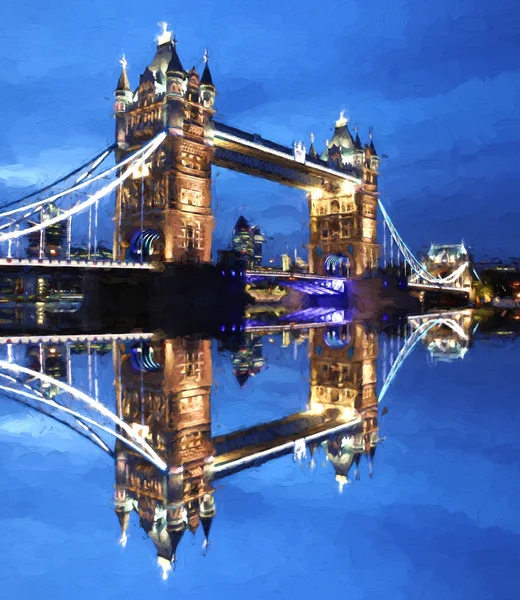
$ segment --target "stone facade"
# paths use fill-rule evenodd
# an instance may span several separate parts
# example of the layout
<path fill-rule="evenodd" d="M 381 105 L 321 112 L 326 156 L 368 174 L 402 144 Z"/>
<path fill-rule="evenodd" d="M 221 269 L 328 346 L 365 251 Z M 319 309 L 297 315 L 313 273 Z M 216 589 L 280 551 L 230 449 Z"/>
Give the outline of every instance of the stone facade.
<path fill-rule="evenodd" d="M 206 538 L 215 512 L 214 490 L 210 483 L 214 450 L 211 442 L 210 401 L 212 370 L 210 341 L 176 338 L 136 346 L 128 351 L 118 349 L 115 360 L 121 375 L 116 387 L 123 420 L 141 435 L 168 464 L 168 474 L 162 473 L 139 455 L 119 442 L 116 445 L 116 510 L 125 534 L 125 514 L 134 509 L 139 513 L 140 523 L 156 546 L 160 563 L 167 571 L 170 563 L 175 560 L 176 549 L 185 529 L 195 532 L 201 522 Z"/>
<path fill-rule="evenodd" d="M 159 149 L 140 171 L 133 174 L 117 191 L 114 246 L 114 256 L 122 259 L 130 253 L 137 260 L 143 250 L 143 260 L 161 260 L 167 262 L 210 262 L 213 221 L 211 211 L 211 162 L 213 153 L 212 130 L 211 124 L 215 91 L 207 62 L 201 79 L 194 68 L 186 73 L 178 57 L 175 42 L 163 37 L 151 65 L 147 67 L 135 92 L 130 91 L 124 64 L 123 69 L 126 79 L 118 84 L 115 107 L 117 150 L 118 162 L 141 147 L 166 128 L 169 134 Z M 139 231 L 153 232 L 154 243 L 142 249 Z"/>
<path fill-rule="evenodd" d="M 373 142 L 363 148 L 357 134 L 355 139 L 351 136 L 346 119 L 341 117 L 336 123 L 334 136 L 321 156 L 332 168 L 339 169 L 350 166 L 358 177 L 350 177 L 341 184 L 331 185 L 324 189 L 316 189 L 308 194 L 310 222 L 309 267 L 310 272 L 323 275 L 328 273 L 358 278 L 377 268 L 379 256 L 379 246 L 377 242 L 377 210 L 378 188 L 377 184 L 379 161 Z M 342 270 L 327 265 L 327 257 L 337 257 L 341 261 L 334 261 Z"/>
<path fill-rule="evenodd" d="M 376 390 L 377 378 L 376 370 L 379 340 L 378 333 L 369 329 L 359 322 L 330 328 L 311 330 L 309 339 L 310 377 L 309 409 L 314 412 L 337 412 L 337 417 L 346 421 L 358 415 L 362 418 L 362 432 L 354 437 L 355 450 L 362 453 L 369 453 L 378 441 L 378 403 Z"/>

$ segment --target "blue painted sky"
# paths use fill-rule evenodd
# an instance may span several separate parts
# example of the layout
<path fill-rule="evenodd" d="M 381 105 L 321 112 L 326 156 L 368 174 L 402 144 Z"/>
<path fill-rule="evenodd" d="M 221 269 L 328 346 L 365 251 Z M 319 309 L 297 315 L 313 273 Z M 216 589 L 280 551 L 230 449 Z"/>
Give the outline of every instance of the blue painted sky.
<path fill-rule="evenodd" d="M 380 600 L 516 599 L 519 553 L 519 421 L 516 396 L 518 343 L 476 342 L 462 361 L 429 365 L 422 344 L 407 359 L 384 400 L 390 412 L 381 419 L 381 434 L 387 437 L 376 453 L 374 478 L 369 480 L 365 464 L 360 481 L 347 485 L 340 496 L 331 465 L 319 454 L 314 472 L 287 457 L 218 482 L 216 494 L 217 512 L 211 532 L 211 547 L 206 557 L 201 556 L 202 533 L 182 539 L 177 568 L 166 583 L 161 580 L 153 546 L 133 518 L 127 548 L 118 546 L 119 525 L 111 504 L 114 481 L 114 462 L 76 435 L 4 399 L 0 404 L 0 578 L 3 595 L 21 600 L 72 597 L 79 599 L 164 598 L 196 599 L 267 598 L 310 600 L 319 596 Z M 214 356 L 213 426 L 225 429 L 284 414 L 288 407 L 299 409 L 308 392 L 303 345 L 295 362 L 292 348 L 281 349 L 279 336 L 274 344 L 265 341 L 268 369 L 238 390 L 225 356 Z M 111 404 L 111 358 L 109 354 L 101 358 L 102 396 Z M 283 385 L 292 387 L 285 401 L 280 398 Z"/>
<path fill-rule="evenodd" d="M 211 65 L 218 93 L 218 118 L 286 144 L 315 132 L 319 148 L 331 135 L 334 122 L 342 108 L 366 139 L 368 127 L 373 125 L 378 152 L 389 156 L 382 162 L 381 193 L 404 237 L 416 251 L 431 241 L 456 242 L 463 238 L 481 255 L 517 255 L 516 235 L 520 225 L 518 208 L 520 141 L 520 73 L 518 69 L 520 12 L 516 1 L 455 0 L 449 1 L 360 0 L 317 2 L 311 0 L 207 1 L 174 4 L 159 0 L 144 8 L 138 0 L 44 3 L 30 0 L 2 3 L 0 10 L 0 92 L 2 99 L 0 138 L 0 193 L 13 198 L 26 185 L 53 179 L 107 145 L 113 139 L 112 94 L 119 72 L 118 57 L 126 52 L 132 86 L 153 56 L 157 21 L 169 21 L 179 40 L 178 49 L 185 66 L 201 66 L 204 47 L 209 46 Z M 222 171 L 216 179 L 217 238 L 226 239 L 239 211 L 259 222 L 270 235 L 284 234 L 292 245 L 304 238 L 305 202 L 300 192 Z"/>

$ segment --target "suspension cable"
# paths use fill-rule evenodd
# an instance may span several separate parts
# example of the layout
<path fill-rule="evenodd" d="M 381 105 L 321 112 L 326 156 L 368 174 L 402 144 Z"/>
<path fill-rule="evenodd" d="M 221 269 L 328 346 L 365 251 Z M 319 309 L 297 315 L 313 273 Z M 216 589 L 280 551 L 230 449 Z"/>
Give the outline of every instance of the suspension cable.
<path fill-rule="evenodd" d="M 34 231 L 39 231 L 64 220 L 73 215 L 79 213 L 110 193 L 121 183 L 134 173 L 135 169 L 140 168 L 166 137 L 166 132 L 162 132 L 141 150 L 101 175 L 92 178 L 89 182 L 106 175 L 116 169 L 120 169 L 123 164 L 134 161 L 132 165 L 114 181 L 108 184 L 90 196 L 86 200 L 70 209 L 64 211 L 59 215 L 48 220 L 43 223 L 37 224 L 27 229 L 0 235 L 0 242 L 10 239 L 14 239 L 28 234 Z M 69 192 L 80 187 L 84 187 L 88 182 L 84 182 L 68 191 Z"/>
<path fill-rule="evenodd" d="M 117 144 L 113 144 L 105 150 L 77 168 L 66 175 L 40 189 L 28 194 L 23 197 L 5 204 L 1 208 L 8 208 L 46 191 L 75 175 L 93 163 L 97 163 L 92 167 L 90 172 L 100 164 L 117 146 Z M 0 213 L 0 217 L 6 216 L 11 213 Z M 78 183 L 81 179 L 81 176 L 77 181 Z M 24 210 L 22 208 L 18 210 Z"/>

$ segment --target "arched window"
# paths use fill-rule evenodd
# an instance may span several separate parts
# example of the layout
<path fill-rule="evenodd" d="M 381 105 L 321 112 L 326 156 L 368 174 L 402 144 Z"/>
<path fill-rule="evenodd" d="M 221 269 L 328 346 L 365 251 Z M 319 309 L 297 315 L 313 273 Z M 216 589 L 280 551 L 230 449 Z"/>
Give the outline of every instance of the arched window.
<path fill-rule="evenodd" d="M 340 205 L 338 201 L 336 200 L 332 200 L 331 203 L 331 214 L 335 214 L 339 213 L 340 207 Z"/>
<path fill-rule="evenodd" d="M 186 229 L 186 246 L 189 250 L 190 249 L 194 248 L 194 230 L 192 226 L 188 225 Z"/>

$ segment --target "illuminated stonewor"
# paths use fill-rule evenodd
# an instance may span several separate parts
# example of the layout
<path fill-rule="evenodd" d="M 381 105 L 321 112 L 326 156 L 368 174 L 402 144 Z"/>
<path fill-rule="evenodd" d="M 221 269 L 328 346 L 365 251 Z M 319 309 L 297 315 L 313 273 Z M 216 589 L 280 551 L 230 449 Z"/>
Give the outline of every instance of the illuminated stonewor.
<path fill-rule="evenodd" d="M 440 313 L 439 323 L 427 330 L 426 334 L 422 337 L 422 342 L 428 350 L 429 354 L 434 361 L 451 362 L 451 361 L 464 358 L 470 347 L 474 327 L 473 312 L 469 310 L 453 311 L 445 313 Z M 433 318 L 437 316 L 434 312 L 433 317 L 429 315 L 425 315 L 421 321 L 421 317 L 414 317 L 409 320 L 413 329 L 417 329 L 421 323 L 428 321 L 426 317 Z"/>
<path fill-rule="evenodd" d="M 204 70 L 200 78 L 195 69 L 185 70 L 177 53 L 176 42 L 164 25 L 153 60 L 141 76 L 139 85 L 135 91 L 131 90 L 125 58 L 121 61 L 122 71 L 115 94 L 116 137 L 118 146 L 117 156 L 118 162 L 140 148 L 166 127 L 168 137 L 149 161 L 118 189 L 115 221 L 114 254 L 120 258 L 130 253 L 134 258 L 159 259 L 167 262 L 183 260 L 209 261 L 211 256 L 211 238 L 213 223 L 210 205 L 211 164 L 227 168 L 304 190 L 308 193 L 311 228 L 309 251 L 309 271 L 316 274 L 330 273 L 358 277 L 375 268 L 378 258 L 376 230 L 377 176 L 379 160 L 373 141 L 363 147 L 358 134 L 354 140 L 342 114 L 336 125 L 334 136 L 320 157 L 312 144 L 308 151 L 300 141 L 289 148 L 214 120 L 215 90 L 206 53 Z M 255 252 L 255 265 L 261 256 Z"/>
<path fill-rule="evenodd" d="M 213 480 L 291 453 L 299 460 L 307 456 L 306 447 L 313 453 L 321 445 L 333 465 L 341 488 L 345 483 L 349 468 L 364 453 L 373 454 L 377 438 L 377 402 L 375 396 L 375 362 L 377 354 L 377 336 L 357 324 L 350 330 L 338 326 L 309 333 L 311 383 L 308 408 L 298 413 L 219 436 L 211 436 L 210 399 L 212 380 L 211 341 L 181 338 L 140 342 L 129 348 L 115 345 L 116 405 L 123 420 L 151 446 L 167 464 L 165 471 L 161 471 L 141 454 L 116 440 L 116 476 L 115 509 L 122 528 L 121 544 L 126 544 L 131 511 L 139 513 L 140 525 L 154 542 L 165 577 L 175 562 L 180 543 L 187 529 L 194 533 L 202 523 L 206 546 L 215 508 Z M 263 363 L 260 336 L 245 334 L 243 360 L 234 361 L 234 368 L 241 369 L 248 362 L 248 373 L 258 372 Z M 239 385 L 245 384 L 237 370 Z M 320 365 L 330 365 L 326 372 Z"/>
<path fill-rule="evenodd" d="M 309 270 L 314 273 L 343 275 L 349 277 L 358 277 L 377 267 L 379 255 L 376 230 L 377 200 L 378 196 L 377 187 L 379 160 L 372 138 L 368 146 L 363 147 L 357 132 L 354 140 L 349 129 L 347 120 L 342 114 L 336 123 L 334 134 L 320 158 L 338 170 L 350 164 L 354 169 L 358 180 L 345 180 L 340 186 L 334 185 L 324 189 L 318 189 L 309 193 L 310 228 L 309 261 Z M 315 152 L 311 145 L 311 151 Z"/>
<path fill-rule="evenodd" d="M 139 172 L 135 172 L 118 190 L 116 208 L 115 254 L 122 259 L 128 251 L 135 259 L 141 255 L 147 260 L 158 259 L 166 261 L 210 261 L 213 220 L 210 207 L 211 163 L 213 144 L 209 125 L 214 112 L 215 88 L 213 84 L 206 53 L 204 70 L 200 78 L 194 67 L 190 71 L 185 70 L 177 53 L 176 41 L 163 25 L 163 33 L 158 38 L 157 54 L 141 76 L 139 86 L 132 93 L 126 70 L 126 60 L 122 59 L 122 71 L 115 94 L 116 137 L 118 145 L 117 160 L 121 161 L 166 128 L 169 134 L 159 149 Z"/>
<path fill-rule="evenodd" d="M 469 294 L 469 298 L 473 298 L 473 291 L 472 287 L 473 279 L 473 267 L 471 257 L 464 243 L 464 241 L 459 244 L 438 244 L 432 243 L 428 252 L 422 259 L 422 266 L 433 277 L 447 280 L 452 290 L 460 289 L 460 291 Z M 414 271 L 408 278 L 409 286 L 413 288 L 427 287 L 419 274 Z M 431 282 L 429 287 L 435 287 L 435 281 L 432 286 Z"/>
<path fill-rule="evenodd" d="M 308 406 L 306 410 L 274 421 L 213 438 L 215 450 L 215 477 L 220 478 L 249 466 L 257 465 L 292 451 L 296 459 L 300 460 L 306 456 L 308 447 L 312 457 L 320 443 L 324 448 L 327 458 L 333 462 L 341 488 L 345 480 L 351 461 L 346 470 L 340 467 L 348 448 L 353 460 L 359 461 L 360 454 L 367 452 L 372 458 L 377 440 L 377 408 L 375 364 L 377 357 L 377 334 L 367 330 L 361 324 L 352 326 L 353 338 L 348 326 L 337 326 L 293 334 L 301 338 L 308 336 L 311 378 Z M 290 343 L 290 335 L 284 335 L 283 345 Z M 294 344 L 302 340 L 293 339 Z"/>
<path fill-rule="evenodd" d="M 141 527 L 146 531 L 156 546 L 159 561 L 165 577 L 176 559 L 177 548 L 187 528 L 194 534 L 201 523 L 204 531 L 206 546 L 215 508 L 211 479 L 213 448 L 210 437 L 210 392 L 212 380 L 210 341 L 204 340 L 168 339 L 163 342 L 137 345 L 128 353 L 119 349 L 115 359 L 117 371 L 121 373 L 116 389 L 123 418 L 149 442 L 168 463 L 168 473 L 162 473 L 139 455 L 118 442 L 116 449 L 117 460 L 116 479 L 116 511 L 122 527 L 122 543 L 125 545 L 130 512 L 135 509 L 139 515 Z"/>
<path fill-rule="evenodd" d="M 336 413 L 346 420 L 359 415 L 362 420 L 362 430 L 351 437 L 340 436 L 337 440 L 322 442 L 328 460 L 332 462 L 340 488 L 348 481 L 348 474 L 354 461 L 356 465 L 356 477 L 360 458 L 363 453 L 368 454 L 370 461 L 370 474 L 372 474 L 372 461 L 378 439 L 378 404 L 376 390 L 376 366 L 378 351 L 378 334 L 359 323 L 355 323 L 331 328 L 311 330 L 309 340 L 310 370 L 310 394 L 309 409 L 317 413 Z"/>

